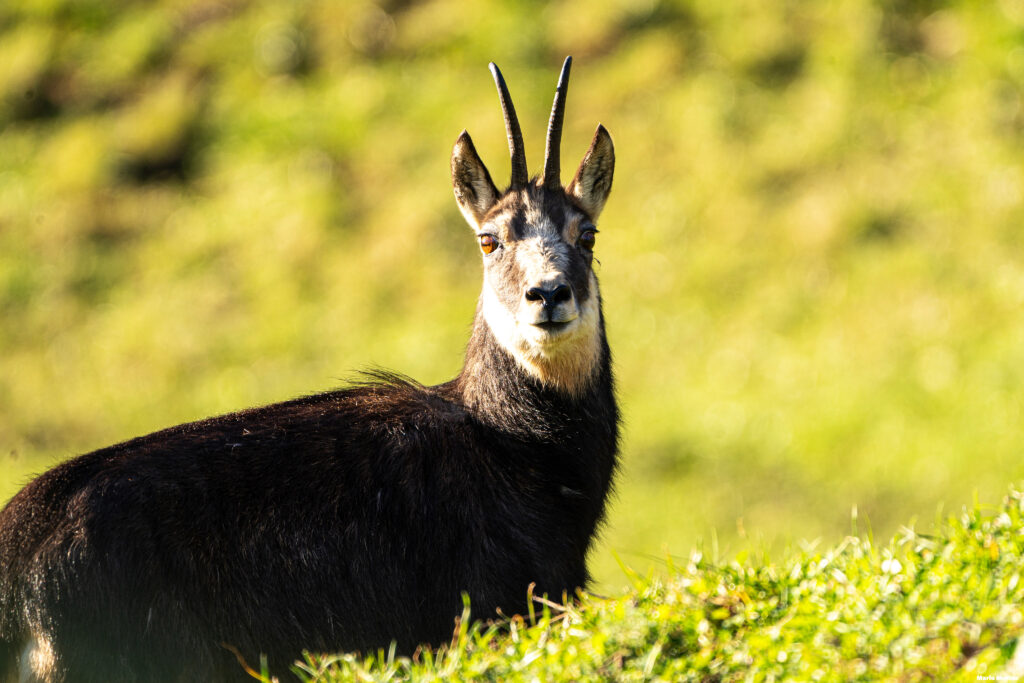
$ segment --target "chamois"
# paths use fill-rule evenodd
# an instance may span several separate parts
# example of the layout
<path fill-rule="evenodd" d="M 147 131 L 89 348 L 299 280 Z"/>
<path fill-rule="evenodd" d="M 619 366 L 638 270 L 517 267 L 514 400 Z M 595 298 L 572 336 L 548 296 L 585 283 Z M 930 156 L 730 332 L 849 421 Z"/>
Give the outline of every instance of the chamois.
<path fill-rule="evenodd" d="M 600 125 L 573 179 L 564 188 L 560 179 L 559 147 L 571 58 L 564 60 L 549 123 L 543 174 L 530 180 L 519 123 L 502 74 L 490 64 L 499 94 L 511 152 L 511 184 L 499 193 L 466 131 L 458 137 L 450 159 L 455 201 L 475 233 L 483 258 L 483 283 L 461 373 L 446 383 L 428 387 L 383 371 L 343 389 L 184 424 L 76 457 L 44 473 L 21 490 L 0 513 L 0 681 L 81 682 L 248 680 L 236 657 L 255 663 L 262 653 L 279 676 L 304 651 L 370 650 L 395 643 L 400 652 L 447 641 L 468 594 L 474 618 L 523 613 L 530 590 L 559 599 L 588 585 L 586 557 L 604 512 L 617 461 L 619 419 L 597 279 L 592 268 L 597 219 L 610 192 L 614 163 L 613 140 Z"/>

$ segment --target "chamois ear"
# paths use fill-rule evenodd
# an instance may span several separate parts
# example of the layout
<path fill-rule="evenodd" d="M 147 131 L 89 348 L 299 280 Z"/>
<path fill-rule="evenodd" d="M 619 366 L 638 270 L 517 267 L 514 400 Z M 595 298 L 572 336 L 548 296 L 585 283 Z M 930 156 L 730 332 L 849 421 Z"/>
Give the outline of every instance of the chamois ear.
<path fill-rule="evenodd" d="M 604 126 L 599 124 L 591 144 L 566 192 L 579 201 L 580 205 L 586 210 L 592 220 L 596 221 L 610 192 L 614 170 L 614 146 L 610 135 Z"/>
<path fill-rule="evenodd" d="M 478 154 L 468 133 L 464 130 L 457 139 L 451 157 L 451 173 L 455 197 L 462 214 L 473 229 L 479 228 L 485 215 L 496 202 L 499 195 L 498 191 Z"/>

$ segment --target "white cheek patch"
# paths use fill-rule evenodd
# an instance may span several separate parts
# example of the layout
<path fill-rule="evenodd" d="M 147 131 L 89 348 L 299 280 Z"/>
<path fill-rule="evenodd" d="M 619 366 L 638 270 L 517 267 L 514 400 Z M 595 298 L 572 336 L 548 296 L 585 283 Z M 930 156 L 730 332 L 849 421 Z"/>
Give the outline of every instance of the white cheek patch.
<path fill-rule="evenodd" d="M 590 273 L 590 295 L 579 311 L 579 315 L 564 332 L 553 338 L 533 325 L 517 323 L 515 312 L 507 308 L 486 279 L 481 296 L 481 305 L 484 318 L 496 340 L 516 361 L 523 369 L 542 383 L 559 389 L 571 395 L 580 395 L 589 385 L 597 370 L 601 351 L 599 293 L 596 277 Z"/>
<path fill-rule="evenodd" d="M 485 321 L 498 342 L 515 357 L 522 353 L 521 348 L 523 344 L 518 332 L 514 313 L 508 309 L 495 292 L 487 278 L 485 276 L 481 299 L 481 307 Z"/>

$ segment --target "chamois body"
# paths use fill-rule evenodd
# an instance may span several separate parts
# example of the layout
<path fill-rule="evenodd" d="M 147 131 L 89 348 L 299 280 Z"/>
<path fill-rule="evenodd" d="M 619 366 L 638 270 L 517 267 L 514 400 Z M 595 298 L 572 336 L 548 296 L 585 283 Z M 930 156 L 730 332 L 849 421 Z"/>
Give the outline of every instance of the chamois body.
<path fill-rule="evenodd" d="M 401 652 L 447 641 L 467 593 L 475 618 L 523 612 L 529 585 L 557 599 L 587 585 L 586 555 L 604 511 L 616 464 L 618 417 L 597 282 L 590 268 L 593 224 L 610 187 L 610 168 L 586 162 L 608 135 L 601 130 L 568 189 L 532 182 L 497 193 L 464 132 L 452 153 L 453 181 L 462 211 L 480 231 L 486 273 L 462 372 L 450 382 L 430 387 L 383 372 L 354 387 L 185 424 L 79 456 L 37 477 L 0 512 L 0 681 L 246 681 L 236 654 L 255 664 L 264 653 L 279 676 L 304 651 L 370 650 L 396 642 Z M 491 235 L 500 247 L 489 251 Z"/>

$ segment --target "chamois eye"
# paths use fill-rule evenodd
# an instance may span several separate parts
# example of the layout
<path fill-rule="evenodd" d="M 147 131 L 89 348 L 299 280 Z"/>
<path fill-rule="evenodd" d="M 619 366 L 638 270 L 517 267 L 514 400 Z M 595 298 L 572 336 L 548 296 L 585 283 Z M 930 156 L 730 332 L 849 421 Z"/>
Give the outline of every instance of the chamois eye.
<path fill-rule="evenodd" d="M 481 250 L 486 254 L 492 253 L 499 245 L 498 240 L 493 235 L 485 234 L 478 237 Z"/>
<path fill-rule="evenodd" d="M 586 229 L 579 235 L 578 242 L 579 246 L 589 251 L 593 250 L 596 242 L 596 229 Z"/>

